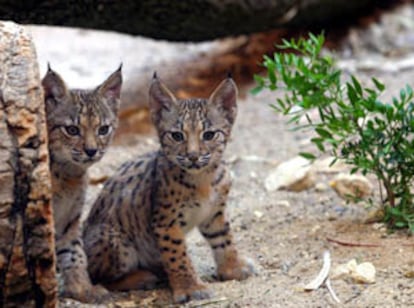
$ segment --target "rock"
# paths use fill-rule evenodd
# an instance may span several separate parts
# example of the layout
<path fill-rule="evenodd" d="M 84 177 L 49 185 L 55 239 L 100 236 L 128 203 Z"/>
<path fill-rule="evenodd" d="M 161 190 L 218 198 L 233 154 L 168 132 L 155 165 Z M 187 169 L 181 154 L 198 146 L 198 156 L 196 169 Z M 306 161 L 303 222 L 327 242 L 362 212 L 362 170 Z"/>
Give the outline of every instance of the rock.
<path fill-rule="evenodd" d="M 260 211 L 256 210 L 253 212 L 256 218 L 257 217 L 259 219 L 263 217 L 264 215 L 264 213 Z"/>
<path fill-rule="evenodd" d="M 265 180 L 265 187 L 267 191 L 272 191 L 280 189 L 284 189 L 292 191 L 299 192 L 310 188 L 314 186 L 315 184 L 313 173 L 311 170 L 311 166 L 308 160 L 302 157 L 298 156 L 288 161 L 282 163 L 270 172 L 270 173 Z"/>
<path fill-rule="evenodd" d="M 384 208 L 375 208 L 377 209 L 370 210 L 367 215 L 367 216 L 363 222 L 368 224 L 371 223 L 378 223 L 384 221 L 385 213 L 385 212 Z"/>
<path fill-rule="evenodd" d="M 0 219 L 0 301 L 2 307 L 55 307 L 57 302 L 57 286 L 55 276 L 54 229 L 51 202 L 51 183 L 49 169 L 44 101 L 34 47 L 30 35 L 20 26 L 11 22 L 0 22 Z"/>
<path fill-rule="evenodd" d="M 414 277 L 414 270 L 407 270 L 403 273 L 404 277 L 411 279 L 413 279 Z"/>
<path fill-rule="evenodd" d="M 346 278 L 351 272 L 356 270 L 357 264 L 356 260 L 354 258 L 347 263 L 338 265 L 333 269 L 331 274 L 330 277 L 332 279 L 339 279 Z"/>
<path fill-rule="evenodd" d="M 335 177 L 333 181 L 330 182 L 330 185 L 336 192 L 340 197 L 346 200 L 352 200 L 356 198 L 360 198 L 362 199 L 372 195 L 373 187 L 370 181 L 364 176 L 356 174 L 350 174 L 340 173 Z"/>
<path fill-rule="evenodd" d="M 331 279 L 341 279 L 352 278 L 355 282 L 360 283 L 375 283 L 376 270 L 373 264 L 369 262 L 365 262 L 358 264 L 355 259 L 351 259 L 348 263 L 339 265 L 334 268 L 330 276 Z"/>
<path fill-rule="evenodd" d="M 328 186 L 324 183 L 318 182 L 320 183 L 316 183 L 315 187 L 315 191 L 319 192 L 323 192 L 327 190 L 328 188 Z"/>
<path fill-rule="evenodd" d="M 365 262 L 358 265 L 357 266 L 355 270 L 351 272 L 351 276 L 356 282 L 361 283 L 375 283 L 376 270 L 373 264 L 369 262 Z"/>
<path fill-rule="evenodd" d="M 277 206 L 286 207 L 286 208 L 290 207 L 290 204 L 288 200 L 280 200 L 278 201 L 277 201 L 275 205 Z"/>

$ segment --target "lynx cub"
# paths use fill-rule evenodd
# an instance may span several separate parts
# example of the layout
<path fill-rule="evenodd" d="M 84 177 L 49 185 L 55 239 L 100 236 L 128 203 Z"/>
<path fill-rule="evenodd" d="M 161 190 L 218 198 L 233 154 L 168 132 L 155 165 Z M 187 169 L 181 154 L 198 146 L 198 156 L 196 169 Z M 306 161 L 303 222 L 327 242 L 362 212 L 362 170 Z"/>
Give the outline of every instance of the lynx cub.
<path fill-rule="evenodd" d="M 117 125 L 117 114 L 122 80 L 121 67 L 116 71 L 104 82 L 94 90 L 68 90 L 62 78 L 49 67 L 46 74 L 42 81 L 45 97 L 51 166 L 52 184 L 52 201 L 54 213 L 57 262 L 63 283 L 61 293 L 62 297 L 71 297 L 81 301 L 93 301 L 101 297 L 108 292 L 102 286 L 92 286 L 87 271 L 87 260 L 83 248 L 83 242 L 81 237 L 80 220 L 85 199 L 85 193 L 87 186 L 87 169 L 102 158 L 112 138 L 113 133 Z"/>
<path fill-rule="evenodd" d="M 116 174 L 108 180 L 94 205 L 86 222 L 84 232 L 85 250 L 89 259 L 88 269 L 93 281 L 102 283 L 112 290 L 125 290 L 149 287 L 166 274 L 173 292 L 174 301 L 179 303 L 194 299 L 208 298 L 210 293 L 205 284 L 199 279 L 187 254 L 185 239 L 185 234 L 195 227 L 199 229 L 212 248 L 217 266 L 217 272 L 220 279 L 245 279 L 254 271 L 251 264 L 239 256 L 233 242 L 229 224 L 225 216 L 225 206 L 231 183 L 229 174 L 222 160 L 222 155 L 230 135 L 237 108 L 236 103 L 237 87 L 230 77 L 223 81 L 208 99 L 196 99 L 178 100 L 154 74 L 150 90 L 150 108 L 153 121 L 157 129 L 161 147 L 159 151 L 123 164 Z"/>

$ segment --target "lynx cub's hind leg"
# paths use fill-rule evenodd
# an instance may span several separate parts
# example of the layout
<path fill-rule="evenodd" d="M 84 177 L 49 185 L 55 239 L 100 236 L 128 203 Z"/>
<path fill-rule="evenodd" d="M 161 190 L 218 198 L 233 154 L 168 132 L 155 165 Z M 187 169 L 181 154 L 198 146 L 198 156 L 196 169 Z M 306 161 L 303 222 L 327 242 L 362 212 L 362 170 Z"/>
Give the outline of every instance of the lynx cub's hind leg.
<path fill-rule="evenodd" d="M 155 288 L 161 282 L 160 278 L 151 272 L 147 270 L 137 270 L 132 272 L 117 280 L 106 284 L 104 284 L 106 288 L 112 291 L 120 291 L 137 290 L 141 289 L 142 290 L 146 290 Z"/>

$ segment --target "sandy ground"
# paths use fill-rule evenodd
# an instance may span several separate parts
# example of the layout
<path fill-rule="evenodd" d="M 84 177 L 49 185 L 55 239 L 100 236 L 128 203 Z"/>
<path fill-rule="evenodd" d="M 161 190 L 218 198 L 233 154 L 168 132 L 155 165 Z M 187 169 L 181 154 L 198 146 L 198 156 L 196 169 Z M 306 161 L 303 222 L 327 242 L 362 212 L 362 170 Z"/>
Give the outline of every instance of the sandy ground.
<path fill-rule="evenodd" d="M 215 297 L 208 301 L 188 303 L 185 307 L 332 307 L 337 305 L 325 287 L 306 293 L 302 287 L 316 276 L 322 265 L 322 253 L 327 250 L 331 253 L 333 267 L 355 258 L 359 262 L 372 262 L 376 269 L 376 281 L 372 284 L 360 284 L 348 279 L 331 280 L 332 286 L 339 298 L 343 307 L 405 307 L 414 306 L 414 281 L 412 273 L 414 269 L 414 241 L 404 232 L 387 232 L 382 224 L 364 224 L 367 212 L 363 204 L 348 204 L 337 196 L 328 184 L 334 173 L 317 173 L 315 182 L 324 184 L 325 189 L 317 190 L 313 188 L 299 193 L 284 191 L 267 192 L 264 186 L 264 179 L 277 164 L 296 156 L 299 152 L 312 149 L 309 143 L 309 134 L 289 131 L 285 118 L 275 114 L 268 105 L 275 100 L 275 93 L 264 92 L 257 96 L 249 95 L 239 102 L 239 113 L 232 139 L 225 153 L 234 176 L 234 181 L 228 204 L 228 211 L 237 244 L 241 253 L 253 259 L 259 274 L 244 281 L 217 282 L 213 279 L 214 263 L 208 246 L 196 231 L 188 237 L 189 250 L 197 271 L 215 293 Z M 368 34 L 371 29 L 353 33 L 354 41 L 340 49 L 339 55 L 343 65 L 366 81 L 374 74 L 389 86 L 385 98 L 398 93 L 398 89 L 406 83 L 414 83 L 414 65 L 398 66 L 402 59 L 411 59 L 414 55 L 413 24 L 406 32 L 400 31 L 401 35 L 406 35 L 404 48 L 390 46 L 393 52 L 380 50 L 358 43 L 358 39 Z M 113 146 L 105 158 L 91 170 L 92 179 L 109 174 L 122 162 L 157 147 L 157 139 L 152 135 L 133 137 L 126 146 Z M 103 305 L 110 307 L 171 307 L 171 294 L 167 288 L 153 291 L 138 291 L 114 294 L 114 298 Z M 411 6 L 404 13 L 394 12 L 394 21 L 411 19 L 413 10 Z M 380 247 L 346 246 L 332 242 L 327 239 L 366 244 L 376 244 Z M 92 184 L 88 198 L 89 205 L 93 201 L 101 186 Z M 62 307 L 87 306 L 68 300 L 63 300 Z M 385 28 L 391 28 L 384 20 L 379 26 L 386 34 Z M 367 58 L 375 63 L 367 68 Z M 384 65 L 385 60 L 391 63 L 388 70 Z M 351 47 L 353 57 L 348 56 Z"/>

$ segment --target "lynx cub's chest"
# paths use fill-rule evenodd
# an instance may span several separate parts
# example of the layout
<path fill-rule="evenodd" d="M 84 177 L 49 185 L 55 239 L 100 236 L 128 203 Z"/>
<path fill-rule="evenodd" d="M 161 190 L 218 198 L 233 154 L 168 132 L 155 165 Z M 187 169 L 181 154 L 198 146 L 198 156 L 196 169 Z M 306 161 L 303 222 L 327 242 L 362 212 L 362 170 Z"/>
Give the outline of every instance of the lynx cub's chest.
<path fill-rule="evenodd" d="M 73 179 L 69 179 L 63 180 L 52 175 L 52 185 L 53 197 L 52 202 L 54 206 L 53 216 L 55 222 L 72 222 L 82 211 L 84 201 L 84 197 L 86 185 L 86 178 L 84 177 Z M 60 238 L 63 234 L 68 223 L 55 223 L 56 238 Z"/>
<path fill-rule="evenodd" d="M 184 219 L 187 223 L 183 229 L 186 233 L 190 231 L 195 227 L 199 226 L 200 224 L 211 216 L 215 205 L 217 203 L 218 195 L 216 190 L 211 187 L 210 183 L 206 182 L 201 184 L 200 186 L 195 189 L 195 193 L 190 195 L 183 212 Z"/>

